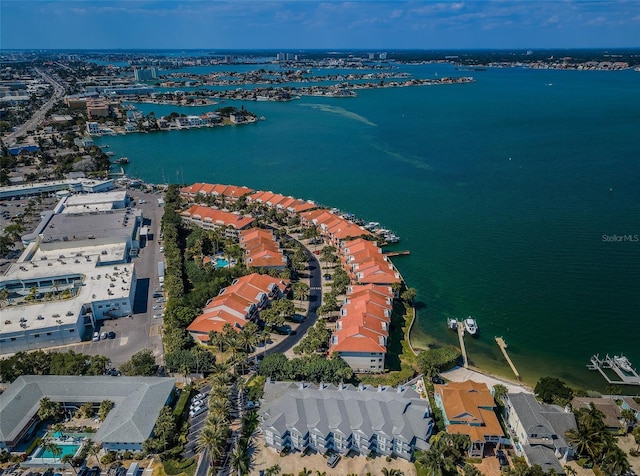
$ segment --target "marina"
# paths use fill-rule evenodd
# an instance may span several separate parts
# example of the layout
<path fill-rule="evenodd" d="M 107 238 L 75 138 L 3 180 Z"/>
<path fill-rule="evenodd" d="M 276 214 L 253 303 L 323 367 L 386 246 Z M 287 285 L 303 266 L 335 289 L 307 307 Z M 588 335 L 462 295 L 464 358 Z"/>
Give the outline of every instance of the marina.
<path fill-rule="evenodd" d="M 640 376 L 634 368 L 628 358 L 622 355 L 611 357 L 607 354 L 602 360 L 598 354 L 591 356 L 590 363 L 586 366 L 590 370 L 597 370 L 610 385 L 640 385 Z M 609 370 L 616 374 L 619 380 L 612 379 L 610 375 L 604 370 Z"/>

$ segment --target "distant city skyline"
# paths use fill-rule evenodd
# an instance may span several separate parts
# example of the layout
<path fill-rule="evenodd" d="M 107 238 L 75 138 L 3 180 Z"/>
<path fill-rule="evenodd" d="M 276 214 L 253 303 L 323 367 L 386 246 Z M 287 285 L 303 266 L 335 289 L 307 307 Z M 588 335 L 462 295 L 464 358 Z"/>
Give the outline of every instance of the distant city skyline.
<path fill-rule="evenodd" d="M 0 9 L 0 49 L 343 49 L 499 49 L 640 47 L 640 0 L 590 1 L 586 0 L 548 1 L 484 0 L 452 2 L 389 0 L 316 1 L 312 0 L 285 1 L 269 0 L 202 1 L 90 0 L 3 0 Z"/>

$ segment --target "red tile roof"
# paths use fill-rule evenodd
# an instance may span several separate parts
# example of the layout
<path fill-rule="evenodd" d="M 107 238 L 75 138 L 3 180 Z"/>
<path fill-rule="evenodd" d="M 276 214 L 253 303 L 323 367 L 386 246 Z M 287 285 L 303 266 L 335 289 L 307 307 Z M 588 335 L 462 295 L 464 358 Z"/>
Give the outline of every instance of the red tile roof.
<path fill-rule="evenodd" d="M 203 183 L 193 183 L 195 184 L 183 188 L 179 191 L 182 196 L 193 197 L 199 194 L 208 195 L 219 195 L 234 199 L 253 192 L 253 190 L 249 188 L 241 186 Z"/>
<path fill-rule="evenodd" d="M 221 226 L 228 226 L 240 230 L 249 226 L 253 223 L 254 219 L 251 217 L 233 213 L 227 212 L 221 210 L 199 205 L 194 205 L 181 213 L 182 216 L 190 218 L 193 220 L 209 223 Z"/>
<path fill-rule="evenodd" d="M 484 436 L 504 436 L 501 426 L 494 412 L 495 402 L 486 384 L 472 381 L 450 382 L 445 385 L 434 385 L 434 391 L 439 397 L 444 407 L 446 419 L 453 423 L 447 426 L 447 432 L 471 435 L 472 441 L 484 441 Z"/>
<path fill-rule="evenodd" d="M 287 261 L 276 240 L 272 232 L 268 230 L 254 228 L 240 232 L 240 245 L 245 251 L 245 262 L 248 267 L 261 267 L 282 268 L 287 265 Z"/>
<path fill-rule="evenodd" d="M 368 298 L 374 298 L 384 297 L 385 288 L 370 286 L 350 286 L 347 293 L 355 291 L 356 295 L 356 302 L 349 302 L 341 307 L 341 313 L 347 313 L 338 320 L 336 331 L 332 335 L 330 353 L 337 352 L 359 353 L 386 352 L 386 339 L 389 334 L 388 325 L 391 319 L 385 315 L 385 308 L 376 303 L 370 302 Z M 347 300 L 351 299 L 351 294 L 347 294 Z"/>
<path fill-rule="evenodd" d="M 221 291 L 219 295 L 209 301 L 201 313 L 187 328 L 191 335 L 202 341 L 208 341 L 208 335 L 209 331 L 222 332 L 224 324 L 228 323 L 235 329 L 239 331 L 245 324 L 252 306 L 258 306 L 270 296 L 278 294 L 272 291 L 276 288 L 284 292 L 289 282 L 268 276 L 254 273 L 237 279 L 229 286 Z"/>

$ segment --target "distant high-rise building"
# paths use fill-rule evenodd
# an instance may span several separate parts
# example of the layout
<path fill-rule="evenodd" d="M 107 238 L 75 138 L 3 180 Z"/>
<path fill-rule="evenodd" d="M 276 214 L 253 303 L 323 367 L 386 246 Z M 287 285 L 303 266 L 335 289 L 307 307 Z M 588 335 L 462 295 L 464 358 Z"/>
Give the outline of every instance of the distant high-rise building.
<path fill-rule="evenodd" d="M 148 68 L 144 68 L 142 69 L 138 68 L 134 68 L 134 76 L 136 81 L 142 81 L 156 79 L 158 78 L 157 69 L 156 67 L 152 67 Z"/>
<path fill-rule="evenodd" d="M 385 52 L 379 54 L 379 59 L 382 60 L 386 60 L 387 58 L 387 53 Z"/>
<path fill-rule="evenodd" d="M 370 60 L 374 60 L 375 58 L 375 53 L 368 53 L 368 59 Z"/>

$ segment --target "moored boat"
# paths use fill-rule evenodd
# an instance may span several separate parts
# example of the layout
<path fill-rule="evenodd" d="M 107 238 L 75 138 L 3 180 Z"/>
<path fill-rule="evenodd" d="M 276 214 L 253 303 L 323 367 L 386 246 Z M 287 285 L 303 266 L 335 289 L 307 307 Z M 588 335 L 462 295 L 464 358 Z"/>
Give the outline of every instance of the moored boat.
<path fill-rule="evenodd" d="M 633 368 L 631 363 L 626 356 L 625 356 L 621 354 L 620 356 L 614 356 L 613 359 L 614 363 L 621 369 L 627 372 L 633 372 Z"/>
<path fill-rule="evenodd" d="M 129 159 L 126 157 L 120 157 L 114 161 L 114 163 L 119 164 L 127 164 L 129 163 Z"/>
<path fill-rule="evenodd" d="M 448 318 L 447 321 L 448 328 L 452 330 L 457 330 L 458 328 L 458 323 L 457 319 L 452 318 Z"/>
<path fill-rule="evenodd" d="M 463 324 L 466 331 L 468 333 L 471 335 L 476 335 L 478 331 L 477 321 L 470 316 L 468 318 L 464 319 Z"/>

